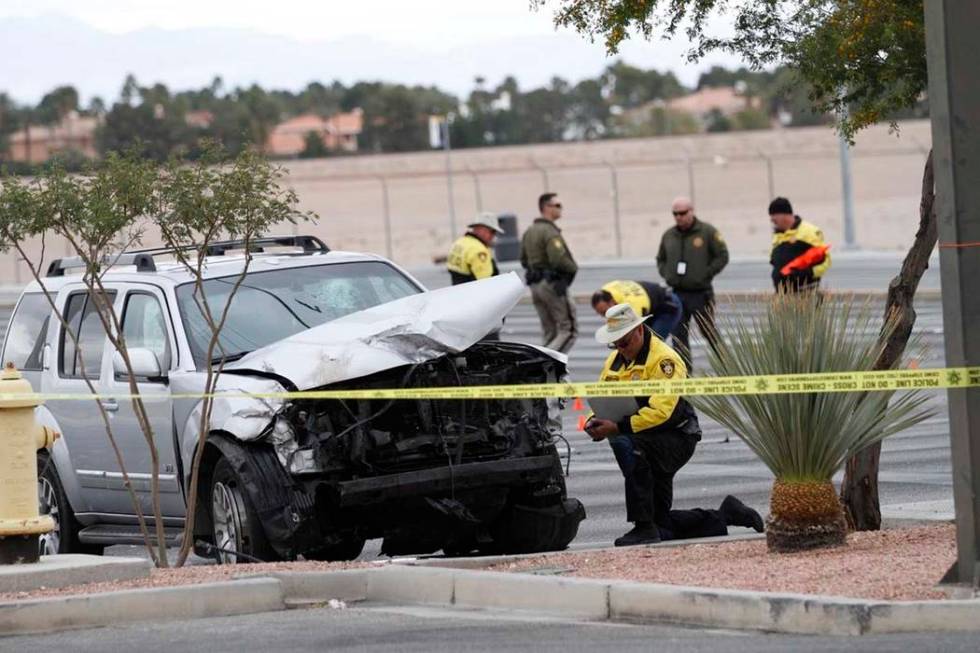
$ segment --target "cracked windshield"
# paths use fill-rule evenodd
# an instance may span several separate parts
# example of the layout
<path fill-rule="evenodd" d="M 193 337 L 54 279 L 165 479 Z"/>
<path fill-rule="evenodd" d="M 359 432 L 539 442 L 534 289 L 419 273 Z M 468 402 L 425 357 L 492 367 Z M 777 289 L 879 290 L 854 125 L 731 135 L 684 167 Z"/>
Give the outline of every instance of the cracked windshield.
<path fill-rule="evenodd" d="M 419 288 L 394 268 L 381 262 L 359 262 L 256 272 L 249 273 L 238 290 L 234 291 L 236 277 L 218 278 L 205 281 L 203 287 L 214 317 L 218 321 L 231 295 L 233 300 L 215 352 L 215 362 L 235 360 L 258 348 L 343 316 L 419 292 Z M 195 361 L 199 367 L 204 365 L 211 331 L 196 299 L 194 284 L 185 284 L 177 288 L 178 303 Z"/>

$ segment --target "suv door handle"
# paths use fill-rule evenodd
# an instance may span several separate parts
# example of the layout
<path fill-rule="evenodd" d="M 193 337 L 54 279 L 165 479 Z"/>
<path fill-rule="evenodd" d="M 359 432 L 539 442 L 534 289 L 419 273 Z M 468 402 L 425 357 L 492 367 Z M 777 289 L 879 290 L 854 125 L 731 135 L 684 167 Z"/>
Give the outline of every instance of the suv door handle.
<path fill-rule="evenodd" d="M 115 412 L 119 410 L 119 406 L 118 402 L 114 399 L 106 399 L 104 400 L 100 400 L 100 405 L 108 412 Z"/>

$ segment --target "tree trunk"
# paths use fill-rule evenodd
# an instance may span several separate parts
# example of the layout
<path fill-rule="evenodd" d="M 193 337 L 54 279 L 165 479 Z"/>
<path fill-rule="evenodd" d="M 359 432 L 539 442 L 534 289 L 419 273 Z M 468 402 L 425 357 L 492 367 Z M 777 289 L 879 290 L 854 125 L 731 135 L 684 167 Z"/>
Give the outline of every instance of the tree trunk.
<path fill-rule="evenodd" d="M 912 332 L 916 317 L 913 301 L 920 280 L 928 266 L 928 261 L 937 241 L 937 225 L 934 207 L 934 188 L 933 157 L 931 149 L 925 163 L 921 190 L 919 227 L 912 245 L 904 260 L 900 273 L 890 282 L 885 311 L 885 319 L 897 319 L 897 325 L 890 335 L 872 369 L 879 370 L 890 369 L 902 356 Z M 881 519 L 878 488 L 878 474 L 881 446 L 880 441 L 859 452 L 848 460 L 842 485 L 841 497 L 849 525 L 856 530 L 878 530 L 881 526 Z"/>
<path fill-rule="evenodd" d="M 818 548 L 844 545 L 846 541 L 847 525 L 841 503 L 831 481 L 809 482 L 787 482 L 777 478 L 772 487 L 769 516 L 765 527 L 768 551 L 785 553 Z"/>

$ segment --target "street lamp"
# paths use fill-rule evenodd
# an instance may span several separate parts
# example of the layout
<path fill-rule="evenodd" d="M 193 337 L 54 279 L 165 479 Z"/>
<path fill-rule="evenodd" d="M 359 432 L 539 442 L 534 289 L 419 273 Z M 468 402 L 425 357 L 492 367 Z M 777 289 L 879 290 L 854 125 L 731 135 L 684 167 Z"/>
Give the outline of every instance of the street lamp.
<path fill-rule="evenodd" d="M 445 151 L 445 157 L 447 188 L 448 211 L 449 215 L 450 241 L 456 233 L 455 220 L 455 211 L 451 154 L 450 125 L 455 116 L 454 112 L 449 112 L 444 116 L 430 116 L 429 122 L 430 140 L 430 145 L 433 149 L 440 147 Z"/>

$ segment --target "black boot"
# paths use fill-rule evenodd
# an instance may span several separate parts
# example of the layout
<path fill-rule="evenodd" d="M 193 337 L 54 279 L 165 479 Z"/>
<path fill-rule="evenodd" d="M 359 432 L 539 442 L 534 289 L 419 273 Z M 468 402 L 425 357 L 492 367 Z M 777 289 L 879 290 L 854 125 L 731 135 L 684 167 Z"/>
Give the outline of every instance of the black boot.
<path fill-rule="evenodd" d="M 657 526 L 648 522 L 637 522 L 632 530 L 615 540 L 614 545 L 618 547 L 623 546 L 627 546 L 657 543 L 661 541 Z"/>
<path fill-rule="evenodd" d="M 747 506 L 734 496 L 728 494 L 723 501 L 719 509 L 719 512 L 725 520 L 726 524 L 751 528 L 760 533 L 764 531 L 764 523 L 760 514 L 753 509 Z"/>

